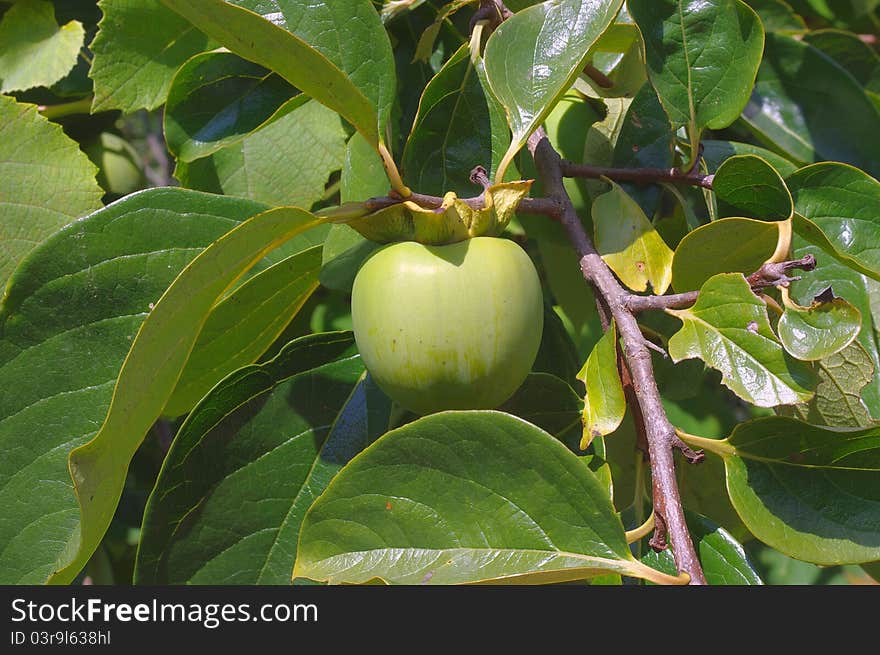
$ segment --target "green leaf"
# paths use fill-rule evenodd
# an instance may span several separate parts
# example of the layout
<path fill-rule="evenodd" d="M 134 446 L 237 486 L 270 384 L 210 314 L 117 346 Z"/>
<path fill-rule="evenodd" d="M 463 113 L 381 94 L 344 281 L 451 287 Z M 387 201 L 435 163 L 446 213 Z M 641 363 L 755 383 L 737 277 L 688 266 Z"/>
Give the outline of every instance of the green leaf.
<path fill-rule="evenodd" d="M 880 113 L 855 79 L 830 59 L 810 45 L 780 34 L 768 34 L 763 58 L 752 96 L 743 113 L 744 122 L 763 142 L 801 164 L 824 160 L 833 160 L 850 163 L 875 175 L 880 174 L 880 149 L 876 146 L 880 127 Z"/>
<path fill-rule="evenodd" d="M 376 579 L 393 584 L 445 584 L 483 582 L 555 582 L 583 579 L 610 572 L 643 577 L 654 573 L 634 560 L 625 542 L 622 525 L 599 481 L 581 460 L 548 434 L 521 420 L 496 411 L 438 412 L 386 434 L 357 456 L 335 477 L 305 515 L 301 531 L 294 576 L 335 583 L 365 583 Z M 676 580 L 663 575 L 664 583 Z"/>
<path fill-rule="evenodd" d="M 346 144 L 344 159 L 340 180 L 340 198 L 343 203 L 361 201 L 374 197 L 386 195 L 389 190 L 388 181 L 385 177 L 382 161 L 366 140 L 359 134 L 355 133 Z"/>
<path fill-rule="evenodd" d="M 779 234 L 778 226 L 773 223 L 743 218 L 726 218 L 702 226 L 692 231 L 683 238 L 676 249 L 672 265 L 672 286 L 678 293 L 697 290 L 710 278 L 718 273 L 737 272 L 749 275 L 759 269 L 775 252 Z"/>
<path fill-rule="evenodd" d="M 179 162 L 174 174 L 183 186 L 205 191 L 248 198 L 276 206 L 293 205 L 309 208 L 323 198 L 329 175 L 342 166 L 345 144 L 345 130 L 338 116 L 334 112 L 315 102 L 306 103 L 234 144 L 226 146 L 208 157 L 190 162 Z"/>
<path fill-rule="evenodd" d="M 804 239 L 819 246 L 848 266 L 880 281 L 880 182 L 862 171 L 844 164 L 829 162 L 805 167 L 788 177 L 786 181 L 791 191 L 797 214 L 794 223 L 795 232 Z"/>
<path fill-rule="evenodd" d="M 762 585 L 763 582 L 747 556 L 743 547 L 729 532 L 703 516 L 687 513 L 687 523 L 708 583 L 712 585 Z M 647 555 L 642 558 L 642 562 L 667 574 L 675 575 L 677 571 L 672 553 L 668 549 L 660 552 L 649 551 Z"/>
<path fill-rule="evenodd" d="M 129 114 L 141 108 L 153 109 L 164 103 L 175 72 L 187 59 L 209 47 L 208 38 L 189 23 L 165 7 L 157 0 L 100 0 L 99 5 L 103 14 L 98 33 L 90 46 L 93 56 L 93 62 L 88 74 L 94 83 L 93 113 L 117 108 Z"/>
<path fill-rule="evenodd" d="M 327 0 L 239 0 L 235 3 L 222 0 L 161 0 L 166 5 L 179 13 L 235 54 L 276 72 L 303 92 L 343 116 L 375 147 L 383 141 L 395 94 L 396 78 L 390 43 L 377 13 L 368 0 L 347 0 L 344 4 Z"/>
<path fill-rule="evenodd" d="M 464 44 L 426 86 L 421 98 L 418 112 L 403 155 L 403 176 L 408 185 L 424 193 L 441 196 L 450 190 L 462 197 L 477 195 L 478 187 L 469 179 L 470 171 L 476 166 L 482 166 L 491 173 L 495 171 L 511 141 L 503 109 L 491 95 L 485 83 L 485 72 L 482 60 L 472 63 L 468 44 Z"/>
<path fill-rule="evenodd" d="M 691 358 L 700 358 L 708 365 L 722 373 L 722 383 L 748 402 L 761 407 L 769 407 L 806 401 L 811 398 L 815 384 L 814 375 L 807 364 L 792 359 L 787 355 L 771 330 L 764 302 L 752 292 L 747 281 L 740 273 L 718 274 L 710 279 L 701 287 L 697 303 L 687 310 L 667 310 L 683 322 L 682 328 L 668 341 L 669 353 L 674 362 Z"/>
<path fill-rule="evenodd" d="M 780 340 L 787 351 L 798 359 L 811 361 L 823 359 L 846 348 L 856 337 L 861 326 L 861 316 L 859 310 L 845 300 L 837 297 L 827 300 L 820 298 L 813 301 L 809 307 L 804 307 L 792 302 L 785 303 L 785 309 L 778 322 L 777 329 Z"/>
<path fill-rule="evenodd" d="M 759 16 L 766 32 L 779 32 L 793 34 L 798 34 L 808 31 L 803 18 L 794 11 L 791 6 L 783 0 L 748 0 L 748 4 L 752 7 Z"/>
<path fill-rule="evenodd" d="M 330 289 L 350 293 L 357 273 L 364 261 L 381 246 L 376 243 L 366 239 L 357 232 L 346 225 L 333 225 L 325 242 L 322 257 L 322 267 L 320 273 L 320 281 L 323 286 Z"/>
<path fill-rule="evenodd" d="M 199 54 L 191 58 L 178 70 L 171 84 L 164 114 L 164 131 L 169 150 L 179 159 L 189 162 L 209 155 L 232 143 L 239 141 L 255 130 L 301 105 L 307 98 L 301 95 L 291 100 L 298 92 L 286 80 L 260 66 L 247 61 L 229 52 L 217 51 Z"/>
<path fill-rule="evenodd" d="M 571 160 L 602 166 L 611 166 L 617 141 L 625 123 L 626 112 L 634 99 L 623 97 L 621 98 L 608 98 L 604 100 L 605 108 L 605 116 L 600 119 L 594 119 L 588 127 L 582 150 L 578 157 Z M 600 180 L 583 180 L 582 183 L 589 193 L 589 198 L 594 199 L 606 191 L 606 185 Z"/>
<path fill-rule="evenodd" d="M 675 134 L 667 116 L 652 86 L 646 83 L 635 96 L 628 107 L 615 142 L 611 166 L 623 168 L 671 168 L 674 161 Z M 652 216 L 660 197 L 660 187 L 656 185 L 643 185 L 625 184 L 621 186 L 638 202 L 647 216 Z"/>
<path fill-rule="evenodd" d="M 324 245 L 320 278 L 321 284 L 328 288 L 350 293 L 354 279 L 361 265 L 380 245 L 367 239 L 348 225 L 339 224 L 332 226 Z M 356 132 L 348 142 L 346 146 L 340 181 L 340 198 L 342 203 L 363 201 L 369 198 L 385 195 L 388 190 L 388 182 L 384 172 L 382 161 L 366 140 Z"/>
<path fill-rule="evenodd" d="M 600 339 L 590 354 L 578 375 L 578 379 L 584 383 L 586 391 L 582 416 L 583 426 L 583 434 L 579 448 L 584 451 L 596 437 L 611 434 L 620 426 L 626 411 L 626 402 L 617 364 L 617 331 L 613 321 L 609 328 Z"/>
<path fill-rule="evenodd" d="M 540 258 L 541 270 L 554 300 L 573 325 L 575 332 L 579 334 L 588 326 L 598 321 L 595 306 L 591 299 L 592 293 L 579 267 L 577 254 L 573 250 L 563 227 L 555 222 L 546 220 L 545 216 L 530 216 L 518 212 L 518 216 L 529 238 L 535 240 Z"/>
<path fill-rule="evenodd" d="M 62 229 L 37 247 L 21 264 L 10 281 L 0 317 L 0 446 L 5 454 L 0 460 L 0 501 L 6 509 L 0 522 L 0 577 L 6 584 L 40 584 L 71 561 L 80 530 L 80 516 L 68 468 L 68 451 L 91 439 L 106 414 L 118 374 L 134 337 L 150 308 L 180 271 L 203 249 L 244 219 L 266 208 L 255 203 L 165 187 L 134 194 Z"/>
<path fill-rule="evenodd" d="M 434 20 L 422 33 L 418 40 L 413 60 L 428 63 L 434 51 L 435 43 L 444 23 L 457 11 L 470 4 L 475 4 L 478 0 L 452 0 L 438 11 Z M 383 9 L 383 22 L 390 5 L 400 6 L 400 1 L 390 0 Z M 402 0 L 408 4 L 413 0 Z M 422 0 L 415 0 L 419 5 Z"/>
<path fill-rule="evenodd" d="M 112 518 L 121 495 L 129 463 L 147 431 L 165 407 L 211 311 L 217 302 L 243 274 L 273 249 L 322 221 L 304 210 L 283 207 L 258 214 L 231 230 L 207 248 L 184 269 L 151 310 L 134 341 L 117 380 L 111 404 L 100 430 L 90 442 L 73 450 L 70 455 L 69 465 L 82 515 L 79 545 L 71 564 L 53 576 L 53 581 L 62 582 L 71 579 L 87 560 L 100 542 Z"/>
<path fill-rule="evenodd" d="M 566 381 L 547 373 L 529 373 L 523 384 L 498 410 L 521 418 L 558 438 L 562 438 L 575 426 L 579 424 L 582 401 Z"/>
<path fill-rule="evenodd" d="M 873 99 L 876 105 L 878 101 L 877 95 L 880 91 L 880 56 L 874 49 L 853 33 L 830 29 L 811 31 L 803 36 L 805 41 L 831 58 L 843 68 L 855 77 L 858 82 L 870 93 L 874 94 Z"/>
<path fill-rule="evenodd" d="M 165 415 L 179 416 L 189 411 L 214 385 L 233 371 L 258 359 L 275 341 L 317 288 L 321 257 L 321 246 L 314 246 L 287 258 L 251 278 L 217 304 L 212 310 L 201 332 L 171 397 L 163 410 Z"/>
<path fill-rule="evenodd" d="M 793 203 L 791 195 L 780 175 L 768 162 L 757 156 L 748 154 L 731 157 L 722 163 L 715 174 L 712 186 L 719 203 L 719 211 L 725 216 L 747 216 L 768 221 L 784 221 L 792 217 Z"/>
<path fill-rule="evenodd" d="M 697 131 L 706 127 L 718 129 L 728 126 L 739 116 L 746 104 L 761 60 L 764 32 L 757 15 L 746 5 L 738 0 L 629 0 L 628 7 L 643 36 L 649 77 L 675 127 L 690 126 Z"/>
<path fill-rule="evenodd" d="M 625 23 L 622 19 L 624 15 L 622 10 L 616 22 L 601 36 L 592 49 L 592 66 L 606 76 L 610 82 L 610 86 L 600 85 L 587 75 L 583 75 L 576 80 L 575 87 L 582 91 L 589 97 L 634 97 L 647 81 L 647 74 L 643 61 L 641 39 L 637 26 L 627 16 Z"/>
<path fill-rule="evenodd" d="M 100 207 L 102 192 L 95 179 L 97 169 L 79 149 L 76 142 L 65 136 L 60 126 L 45 119 L 34 105 L 18 103 L 9 97 L 0 96 L 0 229 L 0 291 L 17 264 L 33 247 L 65 224 Z"/>
<path fill-rule="evenodd" d="M 0 43 L 4 44 L 0 52 L 0 93 L 25 90 L 39 86 L 50 86 L 63 78 L 73 69 L 80 51 L 84 44 L 85 32 L 82 23 L 73 19 L 61 27 L 57 24 L 53 3 L 43 0 L 19 0 L 2 15 L 0 22 Z"/>
<path fill-rule="evenodd" d="M 146 509 L 135 575 L 136 584 L 290 584 L 302 516 L 341 466 L 387 429 L 392 404 L 363 373 L 363 366 L 350 333 L 325 333 L 306 336 L 289 343 L 273 360 L 236 371 L 218 385 L 189 416 L 174 440 Z"/>
<path fill-rule="evenodd" d="M 737 511 L 755 537 L 774 548 L 794 558 L 823 565 L 870 562 L 880 558 L 880 498 L 877 493 L 876 481 L 880 472 L 880 428 L 849 430 L 834 430 L 810 425 L 785 417 L 768 417 L 739 425 L 719 450 L 725 461 L 728 492 Z"/>
<path fill-rule="evenodd" d="M 550 0 L 521 11 L 501 24 L 488 40 L 485 50 L 486 72 L 491 88 L 505 109 L 513 134 L 512 142 L 498 169 L 501 174 L 531 134 L 544 120 L 584 67 L 591 47 L 614 20 L 622 4 L 621 0 Z"/>
<path fill-rule="evenodd" d="M 591 212 L 593 220 L 596 247 L 605 262 L 626 286 L 636 291 L 645 291 L 649 283 L 655 294 L 664 294 L 671 282 L 673 252 L 662 239 L 637 203 L 617 184 L 609 180 L 612 190 L 595 199 Z"/>
<path fill-rule="evenodd" d="M 865 427 L 875 424 L 861 396 L 862 389 L 870 383 L 874 374 L 874 364 L 869 354 L 859 342 L 853 342 L 843 349 L 815 363 L 818 381 L 815 394 L 809 402 L 777 408 L 777 413 L 784 416 L 791 416 L 815 425 L 834 427 Z"/>
<path fill-rule="evenodd" d="M 800 258 L 808 254 L 814 255 L 818 263 L 817 268 L 801 280 L 793 282 L 791 286 L 792 297 L 802 304 L 809 304 L 815 296 L 822 294 L 830 287 L 836 295 L 844 298 L 858 309 L 861 315 L 862 323 L 857 339 L 869 356 L 875 371 L 880 371 L 880 345 L 878 341 L 877 324 L 871 310 L 871 281 L 863 275 L 833 259 L 824 255 L 818 247 L 805 242 L 795 233 L 792 243 L 793 247 L 792 256 Z M 862 396 L 874 418 L 880 418 L 880 376 L 875 376 L 862 390 Z"/>
<path fill-rule="evenodd" d="M 709 173 L 715 173 L 724 161 L 738 155 L 754 155 L 766 161 L 784 178 L 795 172 L 798 167 L 787 159 L 778 154 L 755 145 L 731 141 L 713 140 L 708 139 L 702 141 L 703 151 L 703 157 Z"/>
<path fill-rule="evenodd" d="M 577 162 L 583 162 L 585 155 L 586 138 L 593 126 L 600 118 L 599 110 L 591 104 L 578 92 L 570 89 L 558 102 L 546 119 L 543 126 L 548 137 L 562 157 Z M 576 210 L 587 213 L 590 203 L 587 192 L 587 182 L 594 182 L 604 191 L 604 185 L 597 180 L 566 178 L 563 183 Z M 523 155 L 519 159 L 522 176 L 527 179 L 532 178 L 536 180 L 532 191 L 533 195 L 540 195 L 541 180 L 535 168 L 532 157 Z M 611 149 L 607 149 L 607 165 L 611 163 Z M 546 217 L 541 216 L 542 223 L 546 223 Z"/>
<path fill-rule="evenodd" d="M 560 318 L 553 309 L 545 305 L 541 344 L 532 368 L 533 372 L 551 374 L 565 381 L 570 385 L 577 386 L 577 375 L 580 365 L 580 359 L 575 345 Z"/>

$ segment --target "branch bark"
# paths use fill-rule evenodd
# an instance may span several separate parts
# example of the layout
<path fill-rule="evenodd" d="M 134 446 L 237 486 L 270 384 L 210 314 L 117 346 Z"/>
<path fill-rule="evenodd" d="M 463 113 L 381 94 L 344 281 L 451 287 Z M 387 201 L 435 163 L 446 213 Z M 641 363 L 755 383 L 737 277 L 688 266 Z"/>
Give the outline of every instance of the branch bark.
<path fill-rule="evenodd" d="M 575 163 L 565 160 L 560 160 L 561 174 L 565 177 L 573 177 L 594 179 L 604 177 L 617 181 L 630 182 L 641 184 L 659 183 L 666 182 L 671 183 L 676 182 L 711 189 L 714 175 L 705 175 L 695 171 L 682 171 L 675 168 L 666 169 L 662 168 L 616 168 L 595 166 Z"/>
<path fill-rule="evenodd" d="M 690 536 L 681 503 L 675 472 L 673 449 L 682 445 L 666 415 L 654 377 L 650 352 L 633 313 L 629 306 L 632 295 L 620 285 L 595 249 L 582 224 L 563 185 L 564 163 L 547 138 L 542 128 L 529 139 L 528 145 L 549 198 L 560 208 L 559 219 L 578 254 L 580 267 L 585 278 L 603 299 L 615 321 L 623 342 L 624 357 L 632 380 L 632 388 L 643 418 L 652 474 L 652 498 L 658 526 L 664 526 L 668 532 L 678 570 L 690 574 L 692 584 L 707 584 Z M 664 543 L 659 533 L 654 543 Z M 686 454 L 698 459 L 699 455 L 690 451 Z"/>

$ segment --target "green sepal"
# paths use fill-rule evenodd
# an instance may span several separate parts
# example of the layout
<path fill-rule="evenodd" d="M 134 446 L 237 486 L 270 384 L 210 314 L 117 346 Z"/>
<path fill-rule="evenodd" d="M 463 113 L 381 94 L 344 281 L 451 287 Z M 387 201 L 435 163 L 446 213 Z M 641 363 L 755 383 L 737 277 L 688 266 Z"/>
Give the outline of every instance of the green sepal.
<path fill-rule="evenodd" d="M 424 208 L 412 201 L 405 201 L 348 221 L 349 225 L 367 239 L 381 243 L 404 241 L 414 241 L 429 245 L 440 245 L 458 242 L 480 236 L 499 236 L 511 220 L 519 203 L 529 193 L 533 180 L 523 180 L 492 185 L 485 190 L 483 209 L 474 209 L 453 192 L 447 192 L 440 207 L 436 209 Z"/>

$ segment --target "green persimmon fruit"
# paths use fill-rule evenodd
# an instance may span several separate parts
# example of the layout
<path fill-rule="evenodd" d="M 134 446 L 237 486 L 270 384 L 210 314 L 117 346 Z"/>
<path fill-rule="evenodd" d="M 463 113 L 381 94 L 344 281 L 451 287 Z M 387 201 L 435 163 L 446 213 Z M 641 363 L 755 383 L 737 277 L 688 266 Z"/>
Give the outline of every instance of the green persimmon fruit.
<path fill-rule="evenodd" d="M 449 409 L 490 409 L 506 401 L 524 381 L 536 358 L 543 330 L 543 298 L 537 271 L 527 254 L 514 242 L 500 238 L 478 237 L 447 245 L 429 246 L 414 242 L 396 242 L 375 252 L 358 271 L 352 290 L 352 318 L 354 334 L 364 364 L 379 386 L 393 399 L 406 408 L 421 415 Z"/>

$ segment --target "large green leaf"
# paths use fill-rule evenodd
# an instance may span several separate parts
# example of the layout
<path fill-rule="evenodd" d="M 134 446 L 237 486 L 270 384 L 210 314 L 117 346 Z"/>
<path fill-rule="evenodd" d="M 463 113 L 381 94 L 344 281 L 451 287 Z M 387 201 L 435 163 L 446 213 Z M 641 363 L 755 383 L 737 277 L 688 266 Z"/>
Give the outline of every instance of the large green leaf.
<path fill-rule="evenodd" d="M 136 333 L 153 304 L 184 266 L 200 251 L 244 219 L 266 208 L 255 203 L 176 189 L 156 189 L 135 194 L 70 225 L 39 245 L 12 275 L 0 318 L 0 443 L 5 455 L 0 461 L 0 500 L 6 509 L 0 517 L 0 575 L 6 584 L 41 583 L 72 561 L 80 529 L 80 516 L 67 465 L 68 451 L 93 437 L 109 407 L 115 381 Z"/>
<path fill-rule="evenodd" d="M 645 215 L 641 207 L 617 184 L 611 181 L 611 190 L 595 199 L 592 206 L 592 214 L 596 248 L 605 262 L 625 285 L 636 291 L 645 291 L 649 283 L 655 294 L 664 294 L 671 282 L 673 253 Z"/>
<path fill-rule="evenodd" d="M 0 96 L 0 217 L 0 291 L 19 261 L 38 243 L 64 225 L 100 207 L 102 192 L 95 179 L 96 169 L 73 141 L 64 135 L 60 127 L 41 116 L 34 105 L 18 103 L 8 96 Z"/>
<path fill-rule="evenodd" d="M 57 23 L 53 4 L 45 0 L 19 0 L 6 11 L 0 20 L 0 82 L 0 93 L 24 90 L 39 86 L 50 86 L 65 77 L 75 65 L 80 51 L 84 44 L 85 30 L 80 21 L 72 20 L 60 27 Z"/>
<path fill-rule="evenodd" d="M 346 132 L 337 114 L 316 102 L 309 101 L 259 130 L 207 157 L 190 162 L 179 162 L 174 173 L 183 186 L 205 191 L 248 198 L 272 205 L 293 205 L 309 208 L 324 196 L 326 184 L 332 172 L 340 169 L 343 160 Z"/>
<path fill-rule="evenodd" d="M 310 228 L 319 225 L 323 220 L 297 208 L 279 208 L 258 214 L 237 226 L 210 245 L 184 269 L 151 310 L 134 340 L 131 349 L 119 374 L 111 403 L 101 428 L 91 441 L 71 451 L 69 465 L 82 515 L 80 540 L 70 564 L 53 576 L 53 581 L 62 582 L 69 580 L 89 558 L 101 540 L 112 518 L 122 491 L 129 463 L 147 431 L 162 412 L 171 395 L 212 309 L 225 292 L 245 273 L 273 249 Z"/>
<path fill-rule="evenodd" d="M 777 408 L 777 414 L 795 417 L 812 424 L 833 427 L 865 427 L 875 424 L 867 407 L 861 397 L 862 389 L 871 382 L 874 375 L 874 364 L 869 354 L 859 342 L 853 342 L 845 348 L 816 362 L 815 366 L 818 380 L 814 397 L 809 402 Z"/>
<path fill-rule="evenodd" d="M 488 40 L 485 51 L 486 72 L 491 88 L 505 109 L 513 134 L 512 142 L 498 169 L 501 174 L 532 132 L 541 124 L 584 67 L 591 47 L 613 21 L 623 0 L 550 0 L 523 10 L 502 23 Z"/>
<path fill-rule="evenodd" d="M 880 428 L 836 430 L 806 424 L 791 418 L 769 417 L 741 424 L 726 441 L 708 445 L 724 458 L 728 491 L 735 508 L 754 536 L 774 548 L 797 559 L 825 565 L 870 562 L 880 558 L 880 497 L 876 482 L 880 473 Z"/>
<path fill-rule="evenodd" d="M 806 401 L 811 398 L 816 381 L 813 373 L 808 365 L 793 359 L 786 353 L 771 330 L 764 302 L 752 292 L 747 281 L 740 273 L 718 274 L 710 279 L 701 287 L 697 303 L 689 309 L 667 311 L 683 321 L 683 327 L 669 341 L 669 354 L 676 363 L 683 359 L 700 358 L 708 365 L 722 373 L 722 383 L 746 401 L 761 407 L 769 407 Z"/>
<path fill-rule="evenodd" d="M 613 322 L 591 352 L 578 376 L 585 386 L 586 390 L 583 413 L 583 434 L 580 444 L 580 449 L 585 450 L 597 436 L 604 436 L 613 432 L 620 426 L 626 411 L 626 402 L 617 364 L 617 333 L 616 326 Z"/>
<path fill-rule="evenodd" d="M 551 436 L 516 417 L 493 411 L 435 413 L 386 434 L 347 464 L 310 508 L 302 524 L 294 575 L 334 583 L 365 583 L 376 579 L 397 584 L 444 584 L 478 582 L 546 582 L 583 579 L 610 572 L 643 577 L 654 575 L 652 571 L 634 560 L 626 544 L 622 526 L 603 487 L 586 465 Z M 664 583 L 677 580 L 663 575 Z"/>
<path fill-rule="evenodd" d="M 710 585 L 761 585 L 763 582 L 747 556 L 743 547 L 729 532 L 703 516 L 687 513 L 687 522 L 707 580 Z M 672 553 L 668 549 L 660 552 L 651 551 L 641 560 L 646 564 L 673 576 L 677 571 Z"/>
<path fill-rule="evenodd" d="M 717 129 L 728 126 L 737 118 L 747 103 L 761 59 L 764 33 L 758 16 L 746 5 L 738 0 L 628 0 L 628 9 L 641 30 L 644 41 L 649 76 L 674 126 L 691 126 L 695 139 L 696 132 L 706 127 Z"/>
<path fill-rule="evenodd" d="M 880 182 L 859 169 L 841 163 L 829 162 L 805 167 L 788 177 L 786 181 L 791 191 L 798 217 L 793 224 L 799 236 L 821 247 L 850 267 L 880 280 Z"/>
<path fill-rule="evenodd" d="M 90 45 L 94 58 L 88 73 L 94 83 L 93 112 L 117 109 L 129 113 L 142 108 L 152 109 L 164 103 L 175 72 L 188 58 L 208 48 L 208 38 L 188 22 L 162 5 L 159 0 L 101 0 L 99 4 L 103 14 L 98 34 Z"/>
<path fill-rule="evenodd" d="M 377 13 L 368 0 L 347 0 L 343 3 L 326 0 L 239 0 L 235 2 L 220 0 L 161 0 L 231 51 L 279 74 L 303 92 L 340 114 L 359 130 L 374 147 L 383 141 L 395 94 L 396 76 L 390 43 Z"/>
<path fill-rule="evenodd" d="M 388 428 L 391 403 L 364 375 L 351 333 L 324 333 L 296 339 L 268 362 L 238 370 L 220 383 L 191 413 L 177 435 L 147 505 L 136 567 L 137 584 L 290 584 L 300 524 L 305 511 L 341 466 Z"/>
<path fill-rule="evenodd" d="M 805 41 L 831 58 L 843 68 L 853 75 L 869 94 L 876 105 L 880 99 L 880 56 L 874 49 L 855 34 L 838 30 L 826 29 L 813 31 L 804 36 Z"/>
<path fill-rule="evenodd" d="M 238 368 L 252 363 L 269 348 L 317 288 L 322 246 L 314 246 L 273 265 L 250 279 L 225 298 L 214 307 L 202 330 L 171 397 L 165 407 L 164 414 L 171 416 L 179 416 L 190 410 L 216 383 Z"/>
<path fill-rule="evenodd" d="M 676 249 L 672 265 L 672 287 L 678 292 L 698 290 L 708 279 L 719 273 L 738 272 L 749 275 L 759 269 L 764 262 L 768 260 L 775 251 L 779 235 L 778 227 L 773 223 L 743 218 L 726 218 L 704 225 L 689 233 L 683 238 Z"/>
<path fill-rule="evenodd" d="M 290 101 L 297 92 L 286 80 L 260 66 L 247 61 L 229 52 L 215 51 L 197 55 L 188 60 L 177 72 L 170 88 L 164 114 L 164 131 L 169 150 L 180 160 L 189 161 L 209 155 L 227 145 L 240 140 L 256 129 L 300 105 L 307 99 L 304 95 Z"/>
<path fill-rule="evenodd" d="M 712 187 L 718 200 L 719 212 L 724 216 L 747 216 L 763 220 L 776 221 L 788 220 L 792 216 L 793 208 L 792 196 L 778 172 L 766 161 L 758 156 L 747 154 L 728 158 L 718 168 L 713 180 Z"/>
<path fill-rule="evenodd" d="M 753 94 L 743 113 L 744 120 L 756 135 L 770 147 L 780 151 L 801 163 L 829 160 L 847 162 L 876 175 L 880 170 L 880 114 L 857 81 L 836 63 L 808 44 L 780 34 L 768 34 L 763 58 Z"/>
<path fill-rule="evenodd" d="M 423 91 L 417 115 L 403 154 L 403 174 L 407 184 L 421 192 L 441 196 L 451 190 L 461 197 L 476 196 L 479 188 L 468 178 L 474 166 L 483 166 L 490 174 L 495 171 L 510 143 L 510 137 L 503 109 L 487 89 L 483 60 L 471 61 L 469 45 L 465 44 L 451 57 Z"/>

